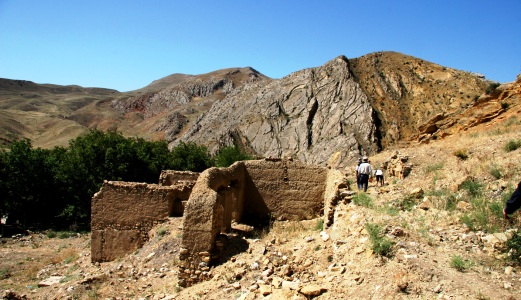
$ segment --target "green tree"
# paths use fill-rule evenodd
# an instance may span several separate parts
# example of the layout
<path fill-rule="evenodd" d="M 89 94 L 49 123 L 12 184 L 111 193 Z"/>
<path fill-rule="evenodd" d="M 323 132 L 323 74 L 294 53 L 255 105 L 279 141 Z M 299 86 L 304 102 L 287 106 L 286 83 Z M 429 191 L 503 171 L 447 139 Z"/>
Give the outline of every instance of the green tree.
<path fill-rule="evenodd" d="M 237 146 L 229 146 L 220 149 L 214 157 L 216 167 L 227 167 L 231 165 L 237 161 L 249 160 L 254 159 L 249 155 L 243 151 Z"/>
<path fill-rule="evenodd" d="M 206 146 L 199 146 L 192 142 L 184 143 L 186 142 L 180 142 L 177 146 L 172 149 L 170 154 L 170 158 L 172 169 L 183 171 L 188 171 L 201 172 L 208 168 L 212 167 L 214 165 L 213 160 Z"/>
<path fill-rule="evenodd" d="M 2 182 L 4 210 L 8 217 L 8 222 L 12 223 L 16 222 L 25 227 L 31 227 L 51 224 L 54 221 L 48 216 L 52 214 L 55 207 L 52 202 L 56 185 L 53 174 L 56 162 L 50 159 L 51 150 L 37 149 L 33 149 L 29 140 L 22 140 L 12 143 L 8 152 L 3 153 L 2 157 Z"/>

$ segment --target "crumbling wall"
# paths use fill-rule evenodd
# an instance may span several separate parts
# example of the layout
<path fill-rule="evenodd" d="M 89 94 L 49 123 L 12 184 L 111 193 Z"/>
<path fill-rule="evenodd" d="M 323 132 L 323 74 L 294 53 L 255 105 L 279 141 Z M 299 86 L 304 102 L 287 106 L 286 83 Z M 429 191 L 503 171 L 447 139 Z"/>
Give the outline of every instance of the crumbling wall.
<path fill-rule="evenodd" d="M 246 190 L 248 197 L 245 202 L 245 213 L 259 216 L 263 214 L 268 213 L 272 219 L 279 220 L 302 220 L 315 218 L 322 214 L 324 204 L 323 200 L 327 170 L 323 167 L 305 164 L 297 161 L 282 159 L 267 159 L 265 160 L 253 160 L 244 162 L 248 178 Z M 261 201 L 252 201 L 255 195 L 261 198 Z"/>
<path fill-rule="evenodd" d="M 223 239 L 218 238 L 219 234 L 230 229 L 231 221 L 246 222 L 248 218 L 253 216 L 257 218 L 272 217 L 278 220 L 295 220 L 310 219 L 318 216 L 322 213 L 327 170 L 321 167 L 302 164 L 298 161 L 275 159 L 238 162 L 228 168 L 212 168 L 202 172 L 195 185 L 187 205 L 184 216 L 182 246 L 180 251 L 179 280 L 181 286 L 188 286 L 208 278 L 210 266 L 213 260 L 224 246 Z"/>
<path fill-rule="evenodd" d="M 326 228 L 332 225 L 334 221 L 334 216 L 335 208 L 338 203 L 343 197 L 339 194 L 341 189 L 347 188 L 347 185 L 344 179 L 344 175 L 341 171 L 334 169 L 330 169 L 327 174 L 327 178 L 325 183 L 324 200 L 324 224 Z"/>
<path fill-rule="evenodd" d="M 245 173 L 244 163 L 238 162 L 227 168 L 211 168 L 204 171 L 198 178 L 186 207 L 183 225 L 182 247 L 180 251 L 179 277 L 181 285 L 187 286 L 200 281 L 208 279 L 210 262 L 215 254 L 216 238 L 219 233 L 229 231 L 232 219 L 240 219 L 242 215 L 242 202 L 244 197 Z"/>
<path fill-rule="evenodd" d="M 142 246 L 148 239 L 148 232 L 154 226 L 163 222 L 177 210 L 176 205 L 177 200 L 189 197 L 191 186 L 183 184 L 179 184 L 171 186 L 162 186 L 155 184 L 120 182 L 116 181 L 105 181 L 100 191 L 93 196 L 91 203 L 91 261 L 96 262 L 110 261 L 133 252 Z"/>
<path fill-rule="evenodd" d="M 200 173 L 196 172 L 187 171 L 165 170 L 163 170 L 160 175 L 159 180 L 159 184 L 163 186 L 168 186 L 173 185 L 180 182 L 189 182 L 193 183 L 197 180 Z"/>
<path fill-rule="evenodd" d="M 152 227 L 172 216 L 184 216 L 183 225 L 182 247 L 180 251 L 179 277 L 181 285 L 187 286 L 208 278 L 211 264 L 225 246 L 225 240 L 221 234 L 230 231 L 232 221 L 255 225 L 257 221 L 268 220 L 299 220 L 315 218 L 323 213 L 325 202 L 328 212 L 335 201 L 340 180 L 336 180 L 340 173 L 317 166 L 309 165 L 289 159 L 267 159 L 261 160 L 238 162 L 227 168 L 210 168 L 200 174 L 191 172 L 167 171 L 163 172 L 160 179 L 160 185 L 140 183 L 106 182 L 98 193 L 92 198 L 92 215 L 91 219 L 92 237 L 92 261 L 109 261 L 132 252 L 141 247 L 148 239 L 148 233 Z M 332 180 L 333 184 L 325 184 Z"/>

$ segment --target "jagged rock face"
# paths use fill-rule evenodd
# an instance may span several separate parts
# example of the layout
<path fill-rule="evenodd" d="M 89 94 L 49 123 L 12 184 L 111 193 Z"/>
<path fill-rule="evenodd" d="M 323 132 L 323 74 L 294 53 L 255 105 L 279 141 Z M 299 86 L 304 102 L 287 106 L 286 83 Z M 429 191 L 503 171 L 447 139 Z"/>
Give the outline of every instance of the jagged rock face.
<path fill-rule="evenodd" d="M 209 145 L 210 150 L 217 150 L 221 145 L 240 144 L 262 156 L 284 157 L 288 156 L 295 157 L 308 163 L 324 165 L 331 155 L 338 151 L 342 152 L 341 163 L 356 157 L 360 152 L 370 153 L 378 149 L 378 141 L 375 136 L 375 122 L 373 118 L 373 110 L 365 94 L 350 73 L 348 60 L 344 57 L 339 57 L 322 66 L 293 73 L 279 80 L 250 84 L 235 90 L 224 99 L 215 103 L 207 114 L 196 122 L 192 127 L 180 140 Z"/>

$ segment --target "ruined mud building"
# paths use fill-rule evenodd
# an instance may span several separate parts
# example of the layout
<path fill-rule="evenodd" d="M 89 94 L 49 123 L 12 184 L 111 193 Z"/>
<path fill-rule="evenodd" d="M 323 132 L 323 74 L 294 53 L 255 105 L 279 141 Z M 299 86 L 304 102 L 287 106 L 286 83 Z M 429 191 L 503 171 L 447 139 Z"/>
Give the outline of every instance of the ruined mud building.
<path fill-rule="evenodd" d="M 95 194 L 92 200 L 92 211 L 91 224 L 92 234 L 91 249 L 93 262 L 110 261 L 139 249 L 148 239 L 148 233 L 152 227 L 165 221 L 170 217 L 184 217 L 182 241 L 179 257 L 179 274 L 180 284 L 188 286 L 208 278 L 212 261 L 226 246 L 219 234 L 229 232 L 233 221 L 240 223 L 253 224 L 269 219 L 280 220 L 300 220 L 316 218 L 324 213 L 326 226 L 332 222 L 332 208 L 338 200 L 338 189 L 343 186 L 342 173 L 338 171 L 301 163 L 290 159 L 265 159 L 238 162 L 227 168 L 210 168 L 200 174 L 191 172 L 165 171 L 160 176 L 159 184 L 134 183 L 106 181 L 99 192 Z"/>

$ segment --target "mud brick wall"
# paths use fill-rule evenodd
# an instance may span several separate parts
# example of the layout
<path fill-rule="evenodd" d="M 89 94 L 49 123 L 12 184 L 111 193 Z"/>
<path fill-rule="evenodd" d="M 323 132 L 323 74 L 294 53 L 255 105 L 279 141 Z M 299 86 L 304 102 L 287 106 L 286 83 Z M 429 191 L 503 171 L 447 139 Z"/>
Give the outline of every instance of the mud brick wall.
<path fill-rule="evenodd" d="M 212 168 L 204 171 L 199 177 L 194 187 L 186 207 L 184 217 L 182 247 L 180 251 L 179 282 L 180 286 L 189 286 L 209 278 L 209 272 L 211 264 L 214 259 L 225 246 L 226 239 L 221 238 L 220 233 L 226 232 L 230 227 L 232 219 L 240 222 L 249 217 L 273 217 L 279 220 L 300 220 L 313 218 L 320 215 L 324 207 L 325 185 L 328 174 L 327 169 L 321 167 L 306 165 L 296 161 L 277 159 L 238 162 L 228 168 Z"/>
<path fill-rule="evenodd" d="M 200 173 L 196 172 L 187 171 L 165 170 L 163 170 L 160 175 L 159 180 L 159 184 L 163 186 L 168 186 L 173 185 L 179 182 L 191 182 L 195 183 L 195 182 L 198 178 Z"/>
<path fill-rule="evenodd" d="M 323 198 L 327 173 L 327 169 L 322 167 L 304 164 L 298 161 L 284 160 L 275 160 L 264 160 L 246 161 L 244 162 L 248 178 L 250 179 L 246 188 L 246 194 L 250 197 L 259 196 L 268 213 L 276 220 L 300 220 L 311 219 L 319 216 L 322 212 L 324 203 Z M 256 199 L 244 199 L 245 211 L 258 214 L 263 212 L 257 203 L 252 205 L 251 201 L 258 202 Z"/>
<path fill-rule="evenodd" d="M 96 262 L 110 261 L 133 252 L 142 246 L 148 239 L 148 232 L 154 226 L 165 221 L 168 217 L 177 191 L 171 187 L 154 184 L 105 181 L 100 191 L 93 196 L 91 203 L 91 229 L 92 233 L 91 242 L 91 261 Z"/>

